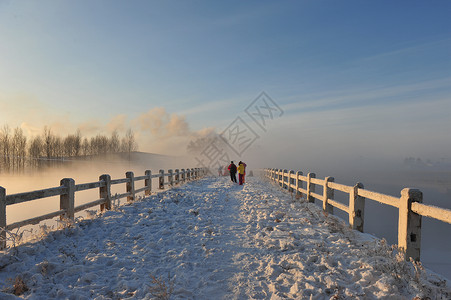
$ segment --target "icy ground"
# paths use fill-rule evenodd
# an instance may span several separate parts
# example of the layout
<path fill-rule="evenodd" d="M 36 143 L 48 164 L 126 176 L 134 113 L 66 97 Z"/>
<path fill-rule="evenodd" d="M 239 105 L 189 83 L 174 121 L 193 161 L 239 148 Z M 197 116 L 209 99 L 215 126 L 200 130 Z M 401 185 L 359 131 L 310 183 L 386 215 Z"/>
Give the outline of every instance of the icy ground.
<path fill-rule="evenodd" d="M 397 252 L 378 239 L 348 229 L 343 222 L 332 216 L 326 217 L 318 206 L 294 199 L 286 192 L 258 178 L 248 178 L 245 187 L 230 183 L 228 179 L 210 177 L 159 193 L 140 201 L 118 207 L 100 217 L 82 221 L 67 229 L 51 233 L 42 240 L 22 245 L 0 256 L 0 299 L 16 299 L 15 293 L 25 299 L 299 299 L 411 299 L 415 297 L 435 299 L 451 299 L 451 288 L 445 278 L 423 269 L 421 265 L 404 262 Z"/>

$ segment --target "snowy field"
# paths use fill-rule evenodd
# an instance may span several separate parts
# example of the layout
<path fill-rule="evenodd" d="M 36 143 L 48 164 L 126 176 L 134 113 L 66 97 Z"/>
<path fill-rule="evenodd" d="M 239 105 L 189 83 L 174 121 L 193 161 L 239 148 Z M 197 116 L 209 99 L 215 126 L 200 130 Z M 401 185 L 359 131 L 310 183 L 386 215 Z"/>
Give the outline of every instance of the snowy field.
<path fill-rule="evenodd" d="M 350 230 L 342 221 L 332 216 L 326 217 L 318 206 L 294 199 L 290 194 L 258 178 L 248 178 L 245 187 L 230 183 L 228 179 L 210 177 L 159 193 L 129 205 L 123 205 L 94 218 L 85 220 L 61 231 L 51 233 L 41 240 L 21 245 L 0 256 L 0 299 L 261 299 L 428 299 L 451 299 L 451 288 L 446 279 L 425 269 L 419 264 L 405 262 L 399 254 L 382 240 Z"/>

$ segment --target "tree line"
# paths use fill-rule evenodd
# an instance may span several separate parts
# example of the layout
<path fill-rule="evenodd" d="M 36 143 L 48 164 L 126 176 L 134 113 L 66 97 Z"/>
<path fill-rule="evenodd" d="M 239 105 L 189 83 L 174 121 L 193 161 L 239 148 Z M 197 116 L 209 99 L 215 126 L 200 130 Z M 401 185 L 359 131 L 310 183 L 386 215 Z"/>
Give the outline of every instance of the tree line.
<path fill-rule="evenodd" d="M 52 132 L 50 127 L 44 127 L 42 134 L 29 138 L 24 133 L 21 127 L 17 127 L 12 129 L 6 124 L 0 131 L 0 166 L 2 170 L 20 169 L 25 167 L 25 164 L 36 165 L 43 161 L 59 160 L 66 158 L 86 156 L 101 155 L 112 153 L 137 151 L 138 147 L 133 131 L 130 128 L 123 137 L 119 136 L 118 132 L 114 131 L 110 136 L 99 134 L 90 138 L 82 136 L 79 130 L 72 134 L 62 137 Z"/>

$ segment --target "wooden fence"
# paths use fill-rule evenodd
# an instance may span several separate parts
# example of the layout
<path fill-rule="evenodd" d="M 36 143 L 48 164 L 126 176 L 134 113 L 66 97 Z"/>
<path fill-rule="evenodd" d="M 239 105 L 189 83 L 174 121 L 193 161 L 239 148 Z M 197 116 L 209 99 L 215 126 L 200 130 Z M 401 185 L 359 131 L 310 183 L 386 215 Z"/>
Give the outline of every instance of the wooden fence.
<path fill-rule="evenodd" d="M 264 176 L 279 184 L 282 188 L 287 189 L 291 192 L 295 192 L 297 196 L 305 198 L 310 202 L 315 202 L 315 199 L 322 201 L 323 210 L 328 213 L 333 213 L 333 207 L 337 208 L 347 213 L 349 217 L 349 223 L 351 228 L 363 232 L 364 226 L 365 203 L 366 199 L 376 201 L 383 204 L 398 208 L 399 213 L 398 222 L 398 247 L 406 252 L 406 258 L 410 257 L 416 260 L 420 260 L 421 235 L 421 230 L 422 216 L 428 217 L 451 224 L 451 210 L 429 205 L 422 204 L 422 192 L 416 189 L 406 188 L 402 190 L 399 198 L 365 190 L 362 184 L 358 183 L 354 186 L 347 186 L 334 182 L 334 177 L 327 177 L 324 179 L 317 179 L 315 173 L 309 173 L 305 177 L 301 171 L 296 172 L 278 169 L 264 169 Z M 349 195 L 349 205 L 334 200 L 334 190 L 343 192 Z M 316 188 L 318 186 L 322 188 L 322 194 L 317 193 Z"/>
<path fill-rule="evenodd" d="M 200 178 L 207 174 L 206 168 L 195 168 L 193 169 L 180 169 L 170 170 L 166 173 L 160 169 L 158 174 L 154 174 L 149 170 L 145 171 L 145 175 L 141 176 L 135 177 L 133 172 L 127 172 L 125 178 L 111 180 L 110 175 L 106 174 L 100 176 L 99 181 L 79 184 L 75 184 L 74 178 L 65 178 L 61 180 L 60 186 L 46 189 L 8 195 L 3 187 L 0 187 L 0 249 L 6 248 L 6 231 L 28 225 L 36 224 L 44 220 L 51 219 L 57 217 L 74 221 L 74 214 L 95 206 L 100 205 L 100 211 L 111 209 L 111 205 L 113 198 L 111 194 L 111 185 L 124 184 L 126 185 L 125 193 L 113 196 L 115 200 L 127 197 L 127 201 L 133 201 L 137 193 L 144 192 L 146 196 L 152 193 L 152 178 L 158 178 L 158 189 L 164 189 L 166 185 L 171 187 L 177 184 Z M 60 209 L 57 211 L 22 221 L 10 224 L 6 224 L 6 206 L 49 197 L 60 196 Z M 90 189 L 99 189 L 99 194 L 100 198 L 94 201 L 80 205 L 75 206 L 75 193 L 81 191 L 89 190 Z M 144 180 L 144 187 L 135 190 L 135 182 Z"/>

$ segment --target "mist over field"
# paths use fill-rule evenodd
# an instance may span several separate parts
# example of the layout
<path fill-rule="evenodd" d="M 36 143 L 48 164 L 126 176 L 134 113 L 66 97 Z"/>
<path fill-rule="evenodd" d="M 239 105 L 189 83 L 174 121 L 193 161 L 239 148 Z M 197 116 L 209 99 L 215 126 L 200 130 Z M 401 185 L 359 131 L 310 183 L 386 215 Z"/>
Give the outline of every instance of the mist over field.
<path fill-rule="evenodd" d="M 43 189 L 59 186 L 62 178 L 71 178 L 75 180 L 75 184 L 85 183 L 98 181 L 101 174 L 109 174 L 112 179 L 116 179 L 125 178 L 125 173 L 129 171 L 134 172 L 134 176 L 143 176 L 146 170 L 151 170 L 153 174 L 157 173 L 161 169 L 167 170 L 170 169 L 194 168 L 194 164 L 189 159 L 185 158 L 138 152 L 113 154 L 91 158 L 75 158 L 62 161 L 56 161 L 40 168 L 29 168 L 13 173 L 4 172 L 0 173 L 0 185 L 6 189 L 7 194 L 11 194 Z M 34 201 L 8 206 L 7 211 L 7 224 L 44 214 L 52 212 L 59 209 L 59 197 L 51 197 Z M 87 203 L 99 198 L 99 193 L 97 188 L 92 190 L 84 191 L 76 193 L 76 205 Z M 112 194 L 125 192 L 125 185 L 112 186 Z M 156 189 L 156 181 L 154 178 L 153 183 L 153 188 Z M 137 184 L 140 188 L 143 182 Z"/>

